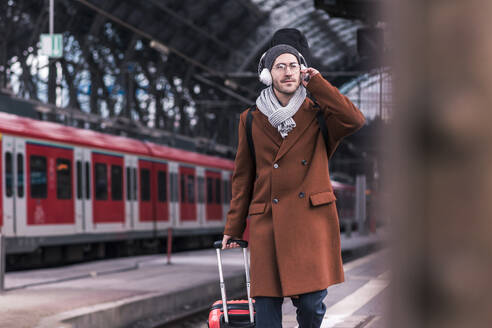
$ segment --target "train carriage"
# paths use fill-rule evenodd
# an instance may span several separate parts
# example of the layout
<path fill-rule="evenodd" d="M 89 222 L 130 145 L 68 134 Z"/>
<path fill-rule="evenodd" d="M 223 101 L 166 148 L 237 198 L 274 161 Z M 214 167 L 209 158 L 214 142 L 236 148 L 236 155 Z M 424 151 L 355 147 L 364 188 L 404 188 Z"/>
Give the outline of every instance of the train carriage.
<path fill-rule="evenodd" d="M 196 234 L 201 230 L 219 234 L 225 222 L 225 211 L 228 207 L 222 194 L 224 185 L 229 183 L 233 165 L 232 161 L 137 140 L 20 117 L 0 112 L 1 153 L 0 172 L 1 187 L 0 210 L 0 225 L 3 235 L 8 238 L 8 253 L 33 251 L 37 246 L 78 243 L 92 243 L 104 240 L 128 239 L 149 236 L 170 227 L 181 231 L 181 235 L 185 235 L 187 229 Z M 211 173 L 214 178 L 213 195 L 208 195 L 206 180 Z M 214 196 L 213 202 L 206 202 L 209 196 Z"/>

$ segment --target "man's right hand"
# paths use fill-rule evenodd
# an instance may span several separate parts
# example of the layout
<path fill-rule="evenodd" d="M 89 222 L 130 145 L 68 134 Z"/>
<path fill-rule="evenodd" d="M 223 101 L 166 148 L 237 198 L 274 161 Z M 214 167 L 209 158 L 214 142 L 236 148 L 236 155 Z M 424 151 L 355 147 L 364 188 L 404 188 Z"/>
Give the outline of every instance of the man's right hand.
<path fill-rule="evenodd" d="M 241 247 L 235 242 L 233 242 L 228 245 L 227 246 L 227 241 L 230 239 L 239 239 L 241 238 L 231 236 L 229 235 L 224 234 L 222 242 L 222 250 L 227 249 Z"/>

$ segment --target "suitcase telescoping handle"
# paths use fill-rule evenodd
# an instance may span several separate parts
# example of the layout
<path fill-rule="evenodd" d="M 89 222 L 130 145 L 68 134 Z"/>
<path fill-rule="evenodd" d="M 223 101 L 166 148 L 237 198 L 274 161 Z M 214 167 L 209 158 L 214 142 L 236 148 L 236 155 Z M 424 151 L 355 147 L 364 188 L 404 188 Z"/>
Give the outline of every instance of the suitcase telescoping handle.
<path fill-rule="evenodd" d="M 235 241 L 241 247 L 243 251 L 244 265 L 246 276 L 247 294 L 248 298 L 248 302 L 250 317 L 250 322 L 253 323 L 254 321 L 254 313 L 252 301 L 250 294 L 250 281 L 248 260 L 247 253 L 248 242 L 244 240 L 230 239 L 226 242 L 229 244 Z M 224 281 L 222 266 L 221 256 L 222 240 L 214 242 L 213 246 L 216 250 L 217 254 L 218 264 L 220 280 L 220 285 L 222 300 L 224 315 L 225 322 L 229 323 L 228 311 L 227 306 L 227 299 Z"/>
<path fill-rule="evenodd" d="M 227 245 L 229 245 L 231 243 L 236 242 L 242 248 L 247 248 L 248 246 L 248 242 L 244 240 L 230 239 L 227 241 Z M 214 248 L 222 248 L 222 240 L 217 240 L 219 241 L 214 242 Z"/>

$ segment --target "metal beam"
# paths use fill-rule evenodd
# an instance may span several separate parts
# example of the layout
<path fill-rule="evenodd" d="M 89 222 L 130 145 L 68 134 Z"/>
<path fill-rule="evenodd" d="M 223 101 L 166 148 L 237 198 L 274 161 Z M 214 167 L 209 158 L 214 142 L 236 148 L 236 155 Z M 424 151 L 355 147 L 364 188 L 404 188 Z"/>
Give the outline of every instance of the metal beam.
<path fill-rule="evenodd" d="M 208 107 L 212 107 L 211 110 L 214 107 L 224 107 L 237 106 L 243 103 L 244 102 L 237 101 L 209 100 L 197 100 L 199 101 L 194 101 L 195 105 L 199 106 Z"/>
<path fill-rule="evenodd" d="M 158 50 L 163 47 L 168 51 L 173 53 L 194 65 L 199 67 L 204 70 L 210 73 L 214 74 L 218 76 L 223 76 L 220 72 L 215 70 L 204 64 L 192 58 L 180 51 L 170 46 L 163 43 L 148 33 L 124 21 L 100 8 L 86 0 L 76 0 L 86 6 L 97 12 L 101 15 L 130 30 L 136 34 L 150 41 L 153 41 L 157 43 L 157 47 L 154 47 Z"/>
<path fill-rule="evenodd" d="M 160 1 L 156 0 L 150 0 L 150 2 L 169 15 L 176 19 L 207 39 L 211 40 L 216 44 L 225 49 L 231 52 L 235 52 L 238 50 L 231 47 L 227 44 L 221 41 L 214 36 L 209 33 L 196 25 L 194 23 L 178 14 L 174 11 L 169 8 Z M 241 57 L 245 58 L 245 56 L 240 53 Z"/>
<path fill-rule="evenodd" d="M 203 83 L 211 86 L 220 90 L 226 94 L 248 105 L 253 104 L 254 100 L 244 97 L 233 91 L 225 87 L 210 80 L 199 74 L 194 74 L 194 78 Z"/>

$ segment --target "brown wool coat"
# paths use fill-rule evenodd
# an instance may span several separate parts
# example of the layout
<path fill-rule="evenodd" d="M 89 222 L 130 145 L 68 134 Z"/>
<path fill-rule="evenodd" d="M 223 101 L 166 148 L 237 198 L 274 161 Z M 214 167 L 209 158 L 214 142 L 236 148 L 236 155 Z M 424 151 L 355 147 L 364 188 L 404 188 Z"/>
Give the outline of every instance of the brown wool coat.
<path fill-rule="evenodd" d="M 296 126 L 284 140 L 275 128 L 268 122 L 268 118 L 258 110 L 254 111 L 252 132 L 256 156 L 257 169 L 256 178 L 247 141 L 245 125 L 247 110 L 240 115 L 238 147 L 232 181 L 232 198 L 224 233 L 236 237 L 241 237 L 246 227 L 246 217 L 250 217 L 251 296 L 290 296 L 320 290 L 344 281 L 344 275 L 341 257 L 339 225 L 333 190 L 329 176 L 327 152 L 316 118 L 316 111 L 320 110 L 307 98 L 294 116 Z M 307 87 L 320 106 L 326 120 L 332 154 L 342 138 L 361 128 L 365 122 L 364 116 L 349 100 L 319 74 L 310 79 Z"/>

